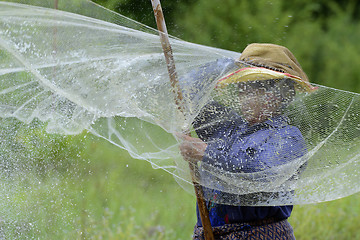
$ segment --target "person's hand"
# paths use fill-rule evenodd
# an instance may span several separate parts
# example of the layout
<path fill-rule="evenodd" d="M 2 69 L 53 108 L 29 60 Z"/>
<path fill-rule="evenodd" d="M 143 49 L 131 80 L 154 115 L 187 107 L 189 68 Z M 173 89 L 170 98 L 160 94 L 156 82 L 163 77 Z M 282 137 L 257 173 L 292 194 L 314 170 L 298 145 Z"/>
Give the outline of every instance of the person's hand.
<path fill-rule="evenodd" d="M 204 155 L 205 149 L 206 151 L 207 144 L 198 138 L 196 138 L 189 136 L 185 134 L 178 133 L 177 136 L 183 140 L 180 144 L 179 148 L 181 153 L 185 160 L 194 162 L 201 161 Z"/>

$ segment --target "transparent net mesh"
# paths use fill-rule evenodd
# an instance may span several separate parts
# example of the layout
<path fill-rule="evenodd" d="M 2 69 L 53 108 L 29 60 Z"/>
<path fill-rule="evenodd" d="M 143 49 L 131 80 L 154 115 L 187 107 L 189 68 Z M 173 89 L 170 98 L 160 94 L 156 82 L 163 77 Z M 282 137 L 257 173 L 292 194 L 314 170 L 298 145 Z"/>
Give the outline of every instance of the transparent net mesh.
<path fill-rule="evenodd" d="M 182 187 L 190 192 L 194 191 L 188 160 L 197 166 L 195 178 L 204 188 L 205 199 L 232 205 L 280 205 L 312 203 L 336 199 L 358 192 L 359 165 L 360 103 L 358 94 L 320 86 L 313 92 L 299 92 L 291 79 L 254 80 L 251 84 L 235 83 L 220 88 L 216 86 L 220 78 L 240 68 L 235 61 L 240 55 L 234 52 L 193 44 L 171 37 L 170 41 L 173 49 L 177 72 L 183 96 L 184 112 L 180 112 L 175 102 L 158 34 L 152 29 L 86 1 L 80 1 L 75 4 L 59 5 L 59 9 L 76 13 L 0 1 L 0 117 L 17 119 L 28 124 L 37 119 L 46 123 L 48 133 L 77 134 L 86 130 L 128 151 L 132 157 L 148 161 L 156 168 L 161 168 L 171 173 Z M 178 149 L 186 144 L 201 156 L 190 155 L 186 161 Z M 182 132 L 191 132 L 192 137 L 185 141 Z M 46 1 L 40 1 L 38 6 L 51 7 Z"/>

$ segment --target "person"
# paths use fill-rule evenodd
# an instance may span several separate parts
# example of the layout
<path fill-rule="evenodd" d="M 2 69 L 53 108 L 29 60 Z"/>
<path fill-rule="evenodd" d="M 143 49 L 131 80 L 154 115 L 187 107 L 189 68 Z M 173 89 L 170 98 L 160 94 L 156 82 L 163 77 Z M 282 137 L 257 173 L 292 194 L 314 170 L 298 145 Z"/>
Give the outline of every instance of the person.
<path fill-rule="evenodd" d="M 312 91 L 313 89 L 299 63 L 288 49 L 280 45 L 255 43 L 247 46 L 235 64 L 239 65 L 238 69 L 219 80 L 216 87 L 222 88 L 230 84 L 236 85 L 241 114 L 219 102 L 214 101 L 205 105 L 195 119 L 193 125 L 198 138 L 185 135 L 179 135 L 183 140 L 180 145 L 180 152 L 186 160 L 200 163 L 201 169 L 220 169 L 225 172 L 234 173 L 254 173 L 270 169 L 306 155 L 306 143 L 298 128 L 289 124 L 289 119 L 281 113 L 295 97 L 296 89 L 304 91 Z M 257 195 L 240 195 L 240 200 L 234 205 L 225 204 L 214 200 L 221 191 L 203 187 L 206 197 L 210 221 L 213 228 L 215 239 L 295 239 L 292 227 L 287 220 L 291 216 L 293 205 L 277 206 L 248 206 L 247 199 L 254 199 Z M 198 208 L 197 209 L 197 222 L 194 232 L 193 239 L 204 239 L 204 234 Z M 212 177 L 208 170 L 201 173 L 202 182 L 211 181 Z M 206 71 L 211 71 L 211 64 L 206 67 Z M 200 75 L 204 77 L 204 68 Z M 264 194 L 259 196 L 265 197 L 269 195 Z"/>

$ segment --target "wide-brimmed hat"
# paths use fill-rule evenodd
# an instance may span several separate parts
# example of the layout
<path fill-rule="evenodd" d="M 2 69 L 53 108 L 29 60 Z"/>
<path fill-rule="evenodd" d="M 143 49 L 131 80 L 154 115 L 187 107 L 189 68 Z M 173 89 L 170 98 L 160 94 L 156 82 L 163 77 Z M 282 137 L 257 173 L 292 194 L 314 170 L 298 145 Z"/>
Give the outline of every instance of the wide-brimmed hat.
<path fill-rule="evenodd" d="M 285 47 L 273 44 L 266 44 L 254 43 L 249 45 L 245 48 L 236 64 L 241 68 L 225 76 L 219 80 L 216 87 L 221 88 L 233 83 L 237 83 L 254 81 L 273 80 L 283 79 L 287 78 L 293 80 L 297 89 L 301 91 L 310 92 L 315 90 L 316 88 L 310 85 L 308 78 L 293 54 Z"/>

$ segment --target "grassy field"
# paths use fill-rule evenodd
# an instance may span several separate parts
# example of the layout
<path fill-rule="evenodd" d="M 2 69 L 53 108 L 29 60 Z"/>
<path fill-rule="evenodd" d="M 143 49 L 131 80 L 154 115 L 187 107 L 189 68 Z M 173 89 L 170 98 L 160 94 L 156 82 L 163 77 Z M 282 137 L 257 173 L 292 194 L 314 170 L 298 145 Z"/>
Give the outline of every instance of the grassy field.
<path fill-rule="evenodd" d="M 294 229 L 296 238 L 303 240 L 325 239 L 329 240 L 331 239 L 352 240 L 356 240 L 360 239 L 360 231 L 359 227 L 360 215 L 360 194 L 356 194 L 339 200 L 317 204 L 309 205 L 295 206 L 294 211 L 290 219 L 290 222 Z"/>
<path fill-rule="evenodd" d="M 128 154 L 105 142 L 99 141 L 93 143 L 87 140 L 85 144 L 87 149 L 80 158 L 67 165 L 68 170 L 59 172 L 50 170 L 44 176 L 27 176 L 16 182 L 8 183 L 2 181 L 3 191 L 7 190 L 8 201 L 3 197 L 1 206 L 0 239 L 6 239 L 153 239 L 160 240 L 191 239 L 195 219 L 195 202 L 194 197 L 186 192 L 178 186 L 173 177 L 161 170 L 153 170 L 149 163 L 138 160 L 131 159 Z M 296 237 L 301 240 L 314 239 L 360 239 L 360 231 L 358 226 L 360 209 L 360 194 L 336 201 L 312 205 L 296 206 L 290 221 L 294 227 Z"/>

